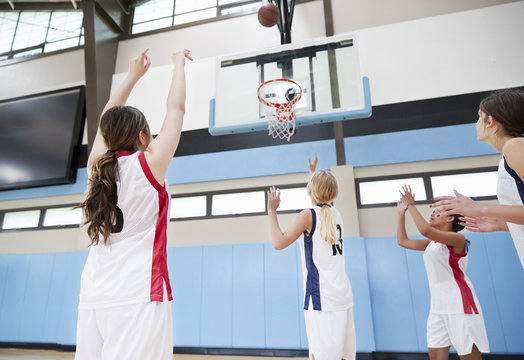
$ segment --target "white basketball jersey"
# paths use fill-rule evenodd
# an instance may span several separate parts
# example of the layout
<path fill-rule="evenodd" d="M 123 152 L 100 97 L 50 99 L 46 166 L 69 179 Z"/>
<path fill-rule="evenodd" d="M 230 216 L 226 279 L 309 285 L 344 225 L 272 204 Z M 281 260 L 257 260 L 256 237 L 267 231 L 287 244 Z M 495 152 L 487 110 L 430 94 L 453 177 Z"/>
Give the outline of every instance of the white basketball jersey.
<path fill-rule="evenodd" d="M 302 256 L 302 264 L 305 296 L 304 305 L 304 309 L 309 309 L 311 305 L 314 310 L 331 311 L 338 311 L 347 309 L 353 306 L 353 297 L 350 282 L 345 270 L 345 263 L 343 251 L 343 227 L 342 218 L 338 210 L 333 207 L 330 208 L 333 214 L 339 235 L 339 239 L 333 245 L 324 240 L 320 233 L 320 207 L 316 206 L 311 209 L 312 217 L 312 229 L 310 233 L 303 236 L 303 240 L 300 244 Z"/>
<path fill-rule="evenodd" d="M 424 254 L 424 262 L 428 279 L 431 298 L 431 303 L 430 312 L 437 314 L 477 314 L 481 313 L 481 308 L 479 303 L 472 283 L 466 275 L 466 271 L 468 262 L 468 246 L 466 245 L 465 253 L 461 254 L 456 254 L 451 247 L 441 243 L 431 241 L 426 248 Z"/>
<path fill-rule="evenodd" d="M 90 309 L 163 300 L 164 283 L 167 291 L 168 299 L 172 300 L 167 264 L 167 226 L 169 219 L 170 196 L 167 191 L 167 182 L 163 187 L 154 179 L 143 153 L 117 152 L 118 161 L 117 206 L 123 216 L 122 227 L 113 230 L 107 246 L 102 243 L 92 245 L 82 274 L 79 309 Z"/>
<path fill-rule="evenodd" d="M 498 172 L 497 196 L 500 203 L 506 205 L 524 205 L 524 185 L 523 180 L 519 178 L 515 171 L 509 167 L 505 160 L 504 155 L 499 163 Z M 507 222 L 507 225 L 522 265 L 524 268 L 524 225 L 516 224 Z"/>

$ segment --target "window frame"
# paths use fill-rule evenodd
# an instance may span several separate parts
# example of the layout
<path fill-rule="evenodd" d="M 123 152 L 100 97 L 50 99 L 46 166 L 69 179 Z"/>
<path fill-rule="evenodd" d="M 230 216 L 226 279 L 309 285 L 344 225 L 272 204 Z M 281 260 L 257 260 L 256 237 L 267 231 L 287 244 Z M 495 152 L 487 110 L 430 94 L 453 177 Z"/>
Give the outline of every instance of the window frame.
<path fill-rule="evenodd" d="M 433 191 L 431 181 L 431 177 L 436 176 L 467 174 L 498 171 L 498 167 L 494 166 L 487 167 L 464 169 L 446 170 L 442 171 L 424 172 L 402 174 L 398 174 L 386 176 L 369 177 L 355 178 L 355 189 L 357 201 L 357 209 L 362 209 L 386 207 L 392 207 L 397 206 L 397 202 L 387 203 L 379 203 L 363 205 L 361 202 L 360 183 L 377 181 L 392 180 L 418 178 L 422 178 L 423 180 L 427 200 L 421 200 L 415 201 L 415 205 L 424 204 L 430 204 L 434 202 L 433 197 Z M 484 196 L 472 197 L 472 199 L 478 201 L 495 200 L 497 199 L 496 194 L 492 196 Z"/>
<path fill-rule="evenodd" d="M 43 225 L 45 214 L 48 209 L 62 208 L 71 207 L 75 207 L 79 205 L 78 203 L 61 204 L 32 207 L 18 208 L 0 209 L 0 233 L 16 232 L 25 231 L 32 231 L 49 230 L 71 228 L 79 228 L 81 224 L 56 225 L 50 226 L 45 226 Z M 40 212 L 38 224 L 36 227 L 29 227 L 9 229 L 3 229 L 3 224 L 4 218 L 6 213 L 22 211 L 30 211 L 33 210 L 39 210 Z"/>
<path fill-rule="evenodd" d="M 0 60 L 0 66 L 5 66 L 34 59 L 45 56 L 54 55 L 84 48 L 84 45 L 80 45 L 81 39 L 84 34 L 83 25 L 83 19 L 78 40 L 79 46 L 65 48 L 47 52 L 44 52 L 46 45 L 59 41 L 47 41 L 47 38 L 52 18 L 54 12 L 65 12 L 82 11 L 82 20 L 84 15 L 83 11 L 80 7 L 77 9 L 71 9 L 69 6 L 65 7 L 60 6 L 52 7 L 47 7 L 43 6 L 42 8 L 22 8 L 14 10 L 0 10 L 1 11 L 14 11 L 18 12 L 17 22 L 16 27 L 11 40 L 11 47 L 9 51 L 0 53 L 0 57 L 7 56 L 5 60 Z M 45 39 L 42 43 L 19 49 L 13 50 L 13 46 L 17 31 L 21 13 L 24 12 L 36 12 L 39 11 L 49 11 L 50 13 L 46 31 Z M 19 57 L 14 57 L 18 54 L 37 49 L 40 49 L 40 52 L 35 54 Z M 73 36 L 67 39 L 75 38 Z"/>

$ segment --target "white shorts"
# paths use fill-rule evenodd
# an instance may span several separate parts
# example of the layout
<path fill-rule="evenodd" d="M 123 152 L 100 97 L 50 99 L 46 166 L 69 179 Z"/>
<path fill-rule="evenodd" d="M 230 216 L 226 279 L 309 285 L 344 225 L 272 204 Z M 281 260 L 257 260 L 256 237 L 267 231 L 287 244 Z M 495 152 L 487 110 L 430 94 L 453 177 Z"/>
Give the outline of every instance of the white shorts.
<path fill-rule="evenodd" d="M 429 348 L 439 348 L 451 346 L 457 351 L 457 354 L 461 356 L 469 354 L 472 352 L 473 345 L 476 345 L 480 352 L 485 353 L 489 353 L 489 344 L 482 314 L 438 314 L 430 313 L 428 317 L 427 326 L 427 342 Z"/>
<path fill-rule="evenodd" d="M 304 311 L 305 317 L 305 324 L 309 345 L 309 360 L 355 360 L 356 356 L 356 340 L 353 311 L 353 307 L 348 309 L 341 311 L 319 311 L 311 309 Z"/>
<path fill-rule="evenodd" d="M 76 354 L 75 360 L 115 360 L 119 359 L 134 360 L 173 360 L 173 332 L 171 310 L 171 302 L 165 300 L 161 302 L 152 302 L 91 310 L 79 310 L 77 329 Z"/>

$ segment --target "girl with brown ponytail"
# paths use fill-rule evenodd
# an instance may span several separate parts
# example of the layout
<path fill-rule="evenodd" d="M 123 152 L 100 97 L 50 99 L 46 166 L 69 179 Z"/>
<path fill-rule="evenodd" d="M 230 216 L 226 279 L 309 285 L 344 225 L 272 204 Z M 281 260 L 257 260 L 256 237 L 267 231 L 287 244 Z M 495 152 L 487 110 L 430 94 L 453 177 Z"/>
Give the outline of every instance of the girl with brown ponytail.
<path fill-rule="evenodd" d="M 151 62 L 146 50 L 131 60 L 127 77 L 111 97 L 103 110 L 99 126 L 88 160 L 88 189 L 86 199 L 81 205 L 84 211 L 87 232 L 91 241 L 89 254 L 82 275 L 77 330 L 76 359 L 172 359 L 173 347 L 171 305 L 172 296 L 167 266 L 167 230 L 170 198 L 164 178 L 179 141 L 185 110 L 185 58 L 191 59 L 188 50 L 180 51 L 172 55 L 171 59 L 174 66 L 172 79 L 167 99 L 166 115 L 160 132 L 154 140 L 145 117 L 138 109 L 125 105 L 130 93 L 139 80 L 149 69 Z"/>
<path fill-rule="evenodd" d="M 457 213 L 463 214 L 463 223 L 468 230 L 475 232 L 509 231 L 513 241 L 522 266 L 524 267 L 524 91 L 519 89 L 507 89 L 494 92 L 480 102 L 476 127 L 478 140 L 489 144 L 495 149 L 502 154 L 498 170 L 497 196 L 500 204 L 478 203 L 456 191 L 454 196 L 446 196 L 437 198 L 438 202 L 431 206 L 443 211 L 442 216 Z"/>
<path fill-rule="evenodd" d="M 307 188 L 307 192 L 312 202 L 312 208 L 301 211 L 287 230 L 283 232 L 280 227 L 276 213 L 280 202 L 279 189 L 272 187 L 268 192 L 268 205 L 269 227 L 274 249 L 283 250 L 303 235 L 300 245 L 303 261 L 303 269 L 305 298 L 304 303 L 306 329 L 309 345 L 309 358 L 319 360 L 354 360 L 356 356 L 356 340 L 353 313 L 353 297 L 350 282 L 345 270 L 345 264 L 343 252 L 343 224 L 341 215 L 332 203 L 338 194 L 338 186 L 336 178 L 328 170 L 315 171 L 318 160 L 316 153 L 313 162 L 308 159 L 311 178 Z"/>

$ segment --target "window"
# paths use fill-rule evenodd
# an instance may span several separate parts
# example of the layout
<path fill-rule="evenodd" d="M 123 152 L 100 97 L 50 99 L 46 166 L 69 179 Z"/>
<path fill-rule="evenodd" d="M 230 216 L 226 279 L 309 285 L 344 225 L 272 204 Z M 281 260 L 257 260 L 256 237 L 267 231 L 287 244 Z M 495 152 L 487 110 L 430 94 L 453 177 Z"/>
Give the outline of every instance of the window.
<path fill-rule="evenodd" d="M 298 188 L 280 189 L 280 196 L 281 202 L 279 206 L 278 211 L 295 210 L 301 210 L 312 206 L 310 198 L 307 194 L 306 186 L 302 187 Z"/>
<path fill-rule="evenodd" d="M 60 208 L 54 208 L 45 210 L 43 225 L 44 227 L 55 226 L 75 225 L 79 225 L 82 221 L 82 209 L 78 208 L 74 209 L 73 207 L 62 207 Z"/>
<path fill-rule="evenodd" d="M 83 45 L 83 30 L 82 26 L 83 16 L 82 10 L 45 10 L 40 11 L 0 11 L 0 61 L 15 58 L 50 52 Z"/>
<path fill-rule="evenodd" d="M 461 174 L 437 176 L 430 177 L 434 196 L 453 195 L 453 190 L 456 190 L 464 195 L 471 197 L 475 197 L 496 196 L 496 192 L 498 176 L 497 171 L 493 171 L 489 172 L 482 172 L 466 174 Z"/>
<path fill-rule="evenodd" d="M 358 207 L 361 208 L 383 206 L 389 206 L 396 203 L 400 197 L 399 191 L 403 184 L 410 185 L 416 197 L 417 202 L 429 203 L 433 197 L 448 195 L 453 195 L 454 189 L 465 195 L 476 199 L 480 198 L 484 200 L 496 198 L 496 191 L 498 176 L 496 168 L 477 168 L 479 169 L 455 170 L 445 171 L 441 172 L 413 174 L 409 177 L 402 178 L 398 175 L 379 178 L 356 179 L 355 183 L 358 200 Z"/>
<path fill-rule="evenodd" d="M 16 229 L 33 228 L 38 227 L 40 216 L 41 210 L 27 210 L 25 211 L 10 211 L 5 213 L 4 216 L 2 226 L 2 230 Z"/>
<path fill-rule="evenodd" d="M 251 192 L 233 193 L 212 195 L 212 204 L 211 215 L 215 216 L 218 215 L 226 215 L 252 213 L 264 213 L 266 209 L 265 202 L 265 196 L 264 191 L 255 191 Z"/>
<path fill-rule="evenodd" d="M 135 7 L 134 12 L 132 30 L 132 34 L 140 33 L 152 30 L 164 28 L 214 18 L 221 16 L 233 14 L 251 13 L 257 11 L 260 6 L 260 0 L 152 0 Z"/>
<path fill-rule="evenodd" d="M 399 189 L 400 190 L 403 184 L 409 185 L 416 196 L 417 201 L 427 199 L 423 179 L 421 178 L 408 178 L 389 180 L 383 180 L 362 182 L 359 184 L 360 202 L 361 205 L 381 204 L 388 203 L 396 203 L 400 197 Z"/>
<path fill-rule="evenodd" d="M 206 216 L 207 212 L 207 197 L 204 195 L 200 196 L 184 197 L 176 197 L 172 199 L 171 203 L 170 218 L 172 219 L 198 217 L 202 217 Z"/>

